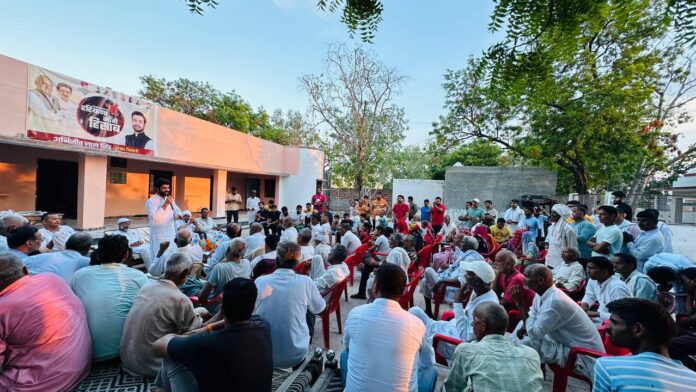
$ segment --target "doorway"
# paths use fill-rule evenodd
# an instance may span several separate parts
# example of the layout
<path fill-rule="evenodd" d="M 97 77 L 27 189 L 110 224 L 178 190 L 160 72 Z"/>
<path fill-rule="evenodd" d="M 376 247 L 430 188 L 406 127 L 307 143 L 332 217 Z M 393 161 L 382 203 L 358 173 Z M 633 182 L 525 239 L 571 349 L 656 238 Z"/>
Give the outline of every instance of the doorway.
<path fill-rule="evenodd" d="M 42 211 L 63 213 L 64 218 L 76 219 L 77 215 L 78 179 L 78 162 L 40 159 L 37 162 L 36 185 L 36 209 Z"/>
<path fill-rule="evenodd" d="M 260 184 L 260 179 L 256 178 L 246 178 L 246 196 L 247 198 L 251 196 L 251 191 L 254 190 L 257 192 L 257 196 L 260 198 L 262 197 L 260 188 L 261 182 Z"/>

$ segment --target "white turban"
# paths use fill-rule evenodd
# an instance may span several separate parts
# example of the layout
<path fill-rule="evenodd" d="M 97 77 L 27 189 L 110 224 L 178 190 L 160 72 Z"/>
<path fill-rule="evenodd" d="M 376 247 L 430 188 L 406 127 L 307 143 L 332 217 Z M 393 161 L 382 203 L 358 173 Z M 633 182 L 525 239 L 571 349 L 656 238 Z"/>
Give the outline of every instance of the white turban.
<path fill-rule="evenodd" d="M 567 220 L 566 219 L 571 216 L 572 212 L 569 207 L 563 204 L 554 204 L 551 210 L 555 212 L 561 216 L 563 220 Z"/>
<path fill-rule="evenodd" d="M 411 261 L 407 253 L 404 249 L 400 247 L 396 247 L 391 250 L 388 255 L 385 262 L 389 263 L 394 264 L 400 267 L 406 274 L 408 277 L 408 267 Z"/>
<path fill-rule="evenodd" d="M 181 214 L 183 216 L 190 216 L 192 215 L 190 211 L 188 210 L 184 210 L 186 211 L 182 211 Z"/>

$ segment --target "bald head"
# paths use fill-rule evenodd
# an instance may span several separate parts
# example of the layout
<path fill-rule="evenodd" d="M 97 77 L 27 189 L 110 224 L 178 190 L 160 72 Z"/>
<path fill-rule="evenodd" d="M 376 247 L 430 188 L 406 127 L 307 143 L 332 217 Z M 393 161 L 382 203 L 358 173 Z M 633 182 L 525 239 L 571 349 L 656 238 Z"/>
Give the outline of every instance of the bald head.
<path fill-rule="evenodd" d="M 481 337 L 477 336 L 479 340 L 484 336 L 493 334 L 504 335 L 507 329 L 508 323 L 508 316 L 503 306 L 494 302 L 484 302 L 476 306 L 474 313 L 475 318 L 485 322 L 485 328 L 482 329 L 486 332 Z"/>
<path fill-rule="evenodd" d="M 226 228 L 226 232 L 228 237 L 231 238 L 236 238 L 241 236 L 242 230 L 240 225 L 236 223 L 229 223 Z"/>
<path fill-rule="evenodd" d="M 80 253 L 84 256 L 89 252 L 93 243 L 93 238 L 89 233 L 85 232 L 77 232 L 69 237 L 67 241 L 65 246 L 66 250 L 72 250 L 76 251 Z"/>
<path fill-rule="evenodd" d="M 7 236 L 9 232 L 18 227 L 21 227 L 29 224 L 29 221 L 24 217 L 18 214 L 9 212 L 11 213 L 4 213 L 0 218 L 0 235 Z"/>
<path fill-rule="evenodd" d="M 263 227 L 261 223 L 255 222 L 250 225 L 250 234 L 254 234 L 263 230 Z"/>
<path fill-rule="evenodd" d="M 13 254 L 5 253 L 0 253 L 0 291 L 1 291 L 8 286 L 20 278 L 24 276 L 27 272 L 21 259 Z"/>
<path fill-rule="evenodd" d="M 542 295 L 549 287 L 553 286 L 553 273 L 548 267 L 542 264 L 533 264 L 525 268 L 524 274 L 527 278 L 527 284 L 528 288 L 536 292 L 537 294 Z"/>
<path fill-rule="evenodd" d="M 178 231 L 175 237 L 174 241 L 178 248 L 179 247 L 183 247 L 191 243 L 192 239 L 192 235 L 189 230 L 183 229 Z"/>

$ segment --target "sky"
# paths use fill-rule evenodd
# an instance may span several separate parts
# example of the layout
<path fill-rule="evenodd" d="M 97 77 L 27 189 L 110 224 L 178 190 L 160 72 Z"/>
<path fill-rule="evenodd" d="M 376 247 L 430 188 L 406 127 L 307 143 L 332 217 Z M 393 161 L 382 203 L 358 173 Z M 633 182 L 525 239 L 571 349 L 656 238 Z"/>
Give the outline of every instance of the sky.
<path fill-rule="evenodd" d="M 107 86 L 130 95 L 141 88 L 139 77 L 148 74 L 169 79 L 184 78 L 208 82 L 221 91 L 234 90 L 255 107 L 263 106 L 268 112 L 277 109 L 307 111 L 309 99 L 299 84 L 300 75 L 321 73 L 328 46 L 338 43 L 363 44 L 357 39 L 351 39 L 339 15 L 317 10 L 315 0 L 220 0 L 217 9 L 208 9 L 203 16 L 191 14 L 182 0 L 127 0 L 91 2 L 84 0 L 58 1 L 23 0 L 19 1 L 0 1 L 0 54 L 12 57 L 99 85 Z M 422 144 L 427 140 L 431 125 L 444 111 L 443 75 L 449 69 L 461 69 L 469 56 L 477 56 L 500 37 L 489 32 L 487 27 L 494 2 L 487 0 L 440 0 L 434 1 L 393 0 L 384 2 L 385 10 L 374 43 L 365 45 L 385 64 L 396 68 L 409 78 L 395 104 L 404 107 L 410 128 L 406 136 L 405 144 Z M 683 144 L 696 141 L 696 126 L 689 124 L 679 129 L 687 134 Z"/>

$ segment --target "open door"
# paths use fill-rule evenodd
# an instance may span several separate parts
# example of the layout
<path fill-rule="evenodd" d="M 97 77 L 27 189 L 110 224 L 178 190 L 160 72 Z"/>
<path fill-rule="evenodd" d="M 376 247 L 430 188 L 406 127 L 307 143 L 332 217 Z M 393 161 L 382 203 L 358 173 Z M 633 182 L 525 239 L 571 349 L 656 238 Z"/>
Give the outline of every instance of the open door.
<path fill-rule="evenodd" d="M 78 163 L 70 161 L 51 160 L 39 159 L 37 163 L 36 184 L 36 209 L 42 211 L 62 213 L 65 218 L 74 219 L 77 217 L 78 177 Z"/>

